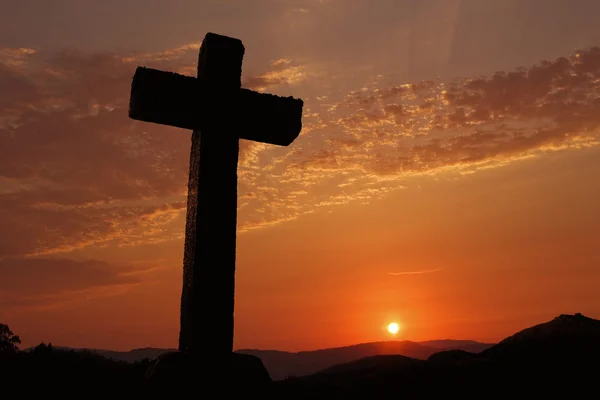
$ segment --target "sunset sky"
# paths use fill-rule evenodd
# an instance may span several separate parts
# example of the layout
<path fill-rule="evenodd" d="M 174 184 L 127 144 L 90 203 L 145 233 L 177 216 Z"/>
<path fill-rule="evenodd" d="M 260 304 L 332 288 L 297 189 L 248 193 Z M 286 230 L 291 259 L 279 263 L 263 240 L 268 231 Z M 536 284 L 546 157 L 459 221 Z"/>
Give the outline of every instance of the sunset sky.
<path fill-rule="evenodd" d="M 242 141 L 240 153 L 235 347 L 289 350 L 312 349 L 391 339 L 385 328 L 390 321 L 401 325 L 396 339 L 419 340 L 452 338 L 497 341 L 523 328 L 569 312 L 600 318 L 600 48 L 600 1 L 581 0 L 0 0 L 0 320 L 22 337 L 24 347 L 46 342 L 64 346 L 126 350 L 139 347 L 177 347 L 190 131 L 129 120 L 127 113 L 131 79 L 138 64 L 194 76 L 200 43 L 207 31 L 237 37 L 246 45 L 242 85 L 255 90 L 304 99 L 303 133 L 289 148 Z"/>

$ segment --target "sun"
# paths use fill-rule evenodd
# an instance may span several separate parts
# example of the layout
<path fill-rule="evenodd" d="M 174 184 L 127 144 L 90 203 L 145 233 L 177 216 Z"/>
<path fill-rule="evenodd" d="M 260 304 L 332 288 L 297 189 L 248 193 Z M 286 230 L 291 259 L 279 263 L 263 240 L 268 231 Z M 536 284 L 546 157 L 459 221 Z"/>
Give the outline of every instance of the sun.
<path fill-rule="evenodd" d="M 393 323 L 389 323 L 387 327 L 388 332 L 393 335 L 397 334 L 400 328 L 399 329 L 399 324 L 395 322 L 391 322 Z"/>

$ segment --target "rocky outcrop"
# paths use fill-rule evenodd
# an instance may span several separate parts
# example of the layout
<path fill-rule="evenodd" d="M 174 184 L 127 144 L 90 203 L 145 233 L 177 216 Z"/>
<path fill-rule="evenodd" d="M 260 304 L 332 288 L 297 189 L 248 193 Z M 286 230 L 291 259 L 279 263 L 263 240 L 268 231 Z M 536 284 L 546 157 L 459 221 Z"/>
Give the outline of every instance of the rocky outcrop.
<path fill-rule="evenodd" d="M 269 392 L 272 381 L 261 360 L 257 357 L 249 355 L 232 353 L 230 371 L 224 371 L 222 375 L 216 373 L 214 365 L 206 365 L 201 357 L 195 357 L 187 353 L 179 352 L 171 352 L 161 355 L 149 369 L 146 376 L 146 386 L 150 394 L 166 394 L 170 396 L 181 393 L 195 393 L 202 394 L 203 389 L 207 391 L 206 395 L 210 398 L 219 398 L 225 395 L 241 393 L 255 395 L 263 397 Z M 215 375 L 214 381 L 215 385 L 211 388 L 196 387 L 200 375 Z M 219 392 L 219 396 L 215 397 L 214 391 Z"/>

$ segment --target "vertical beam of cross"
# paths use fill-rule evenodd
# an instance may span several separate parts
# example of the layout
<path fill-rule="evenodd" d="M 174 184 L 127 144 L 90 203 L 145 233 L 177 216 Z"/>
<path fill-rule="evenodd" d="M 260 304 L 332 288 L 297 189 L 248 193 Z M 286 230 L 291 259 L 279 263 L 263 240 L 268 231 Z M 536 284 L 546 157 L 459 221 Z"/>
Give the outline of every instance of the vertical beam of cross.
<path fill-rule="evenodd" d="M 232 126 L 225 124 L 219 127 L 219 122 L 234 118 L 224 106 L 241 86 L 241 73 L 244 48 L 241 40 L 208 34 L 203 41 L 199 57 L 198 78 L 213 100 L 223 107 L 211 107 L 211 124 L 201 131 L 196 129 L 192 135 L 188 191 L 183 281 L 179 345 L 180 351 L 201 355 L 207 365 L 222 368 L 227 367 L 219 365 L 230 358 L 233 346 L 234 318 L 234 279 L 236 254 L 237 196 L 237 173 L 239 144 L 238 133 L 225 131 Z"/>
<path fill-rule="evenodd" d="M 204 386 L 219 385 L 231 365 L 233 346 L 237 211 L 237 170 L 239 147 L 239 138 L 288 147 L 301 133 L 303 100 L 290 97 L 283 97 L 241 89 L 241 74 L 244 46 L 239 39 L 208 33 L 203 41 L 200 51 L 197 78 L 138 66 L 132 82 L 129 115 L 132 119 L 193 130 L 190 161 L 180 325 L 179 350 L 207 366 L 199 376 Z"/>

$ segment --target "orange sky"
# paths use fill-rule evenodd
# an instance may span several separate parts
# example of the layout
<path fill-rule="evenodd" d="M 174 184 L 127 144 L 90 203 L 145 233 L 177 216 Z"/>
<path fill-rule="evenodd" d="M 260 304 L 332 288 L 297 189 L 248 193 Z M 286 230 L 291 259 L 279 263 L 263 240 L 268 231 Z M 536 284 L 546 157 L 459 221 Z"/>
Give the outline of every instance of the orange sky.
<path fill-rule="evenodd" d="M 0 0 L 0 211 L 0 320 L 22 337 L 24 347 L 50 341 L 55 345 L 124 349 L 177 346 L 189 137 L 189 131 L 133 121 L 127 117 L 129 86 L 137 64 L 193 75 L 200 41 L 208 30 L 241 38 L 246 46 L 243 81 L 247 88 L 304 98 L 304 129 L 297 141 L 287 148 L 241 142 L 235 348 L 309 349 L 389 339 L 384 325 L 397 320 L 402 328 L 397 338 L 420 340 L 450 338 L 496 341 L 520 329 L 567 312 L 600 317 L 600 208 L 600 132 L 600 44 L 599 3 L 587 1 L 529 0 L 351 0 L 161 1 Z"/>

